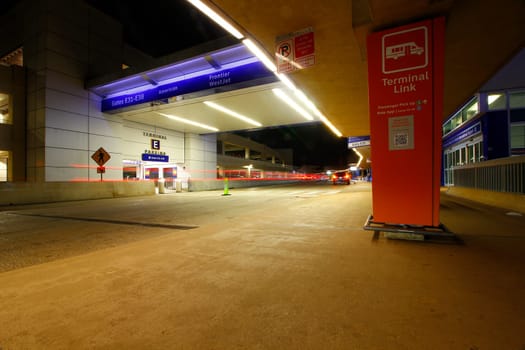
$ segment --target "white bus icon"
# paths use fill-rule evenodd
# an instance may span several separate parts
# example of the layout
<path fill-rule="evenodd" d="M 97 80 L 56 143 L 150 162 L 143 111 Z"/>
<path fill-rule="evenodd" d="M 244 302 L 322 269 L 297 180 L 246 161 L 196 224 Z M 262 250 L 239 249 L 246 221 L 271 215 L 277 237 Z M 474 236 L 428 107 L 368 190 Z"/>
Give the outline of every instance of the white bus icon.
<path fill-rule="evenodd" d="M 428 52 L 428 32 L 426 26 L 417 27 L 390 33 L 383 35 L 382 40 L 382 73 L 389 74 L 423 68 L 428 66 L 429 61 Z M 419 57 L 416 59 L 407 59 L 410 57 Z"/>
<path fill-rule="evenodd" d="M 416 43 L 412 42 L 408 42 L 406 43 L 400 44 L 386 47 L 386 51 L 385 54 L 386 58 L 397 59 L 400 57 L 406 56 L 407 54 L 414 55 L 420 55 L 424 52 L 424 48 L 416 45 Z"/>

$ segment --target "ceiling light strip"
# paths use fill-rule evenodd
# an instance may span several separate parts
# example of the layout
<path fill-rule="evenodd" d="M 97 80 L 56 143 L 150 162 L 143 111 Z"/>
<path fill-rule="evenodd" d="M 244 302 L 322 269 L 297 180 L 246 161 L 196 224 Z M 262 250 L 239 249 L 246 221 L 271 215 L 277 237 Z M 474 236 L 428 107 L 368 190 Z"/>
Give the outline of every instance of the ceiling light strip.
<path fill-rule="evenodd" d="M 299 89 L 295 85 L 285 74 L 279 73 L 274 74 L 280 79 L 283 84 L 293 91 L 297 98 L 313 112 L 333 133 L 339 137 L 341 137 L 342 133 L 320 112 L 312 101 L 308 99 L 308 97 Z M 277 96 L 281 97 L 278 92 L 274 91 Z M 279 90 L 278 88 L 273 90 Z M 308 120 L 313 120 L 313 118 L 312 118 Z M 283 93 L 282 95 L 287 96 Z"/>
<path fill-rule="evenodd" d="M 273 60 L 257 45 L 250 39 L 245 39 L 241 42 L 267 67 L 271 72 L 277 72 L 277 68 Z"/>
<path fill-rule="evenodd" d="M 186 0 L 190 3 L 211 19 L 224 29 L 231 34 L 236 38 L 240 40 L 244 38 L 244 35 L 231 24 L 223 18 L 223 17 L 199 0 Z"/>
<path fill-rule="evenodd" d="M 343 136 L 341 132 L 323 115 L 322 114 L 319 116 L 321 120 L 333 133 L 339 137 L 341 137 Z"/>
<path fill-rule="evenodd" d="M 279 73 L 275 73 L 275 74 L 282 83 L 287 87 L 293 91 L 297 93 L 298 90 L 299 92 L 301 91 L 297 89 L 295 85 L 285 74 Z"/>
<path fill-rule="evenodd" d="M 246 122 L 247 123 L 261 128 L 262 124 L 252 119 L 234 111 L 215 103 L 210 101 L 204 101 L 204 105 L 205 104 L 210 107 L 241 120 Z"/>
<path fill-rule="evenodd" d="M 172 120 L 178 121 L 182 123 L 191 125 L 195 126 L 212 131 L 217 132 L 219 131 L 219 129 L 205 124 L 200 123 L 180 117 L 173 115 L 166 114 L 158 112 L 156 113 Z"/>
<path fill-rule="evenodd" d="M 308 98 L 302 91 L 297 89 L 295 92 L 296 96 L 322 121 L 333 133 L 339 137 L 342 137 L 342 133 L 320 112 L 312 101 L 308 99 Z"/>
<path fill-rule="evenodd" d="M 364 157 L 363 156 L 356 148 L 352 148 L 353 151 L 359 156 L 359 160 L 356 166 L 356 168 L 360 169 L 359 168 L 361 163 Z"/>
<path fill-rule="evenodd" d="M 300 106 L 293 100 L 281 89 L 275 88 L 276 89 L 272 89 L 273 93 L 291 107 L 304 117 L 306 119 L 311 121 L 314 120 L 313 116 Z"/>

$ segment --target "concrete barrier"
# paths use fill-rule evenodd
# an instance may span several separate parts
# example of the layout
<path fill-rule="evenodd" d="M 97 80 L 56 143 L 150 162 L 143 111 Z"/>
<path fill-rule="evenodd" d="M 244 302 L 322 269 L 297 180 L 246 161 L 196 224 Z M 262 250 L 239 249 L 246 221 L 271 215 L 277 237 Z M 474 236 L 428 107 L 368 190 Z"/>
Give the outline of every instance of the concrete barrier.
<path fill-rule="evenodd" d="M 287 179 L 279 180 L 266 180 L 262 179 L 258 180 L 245 180 L 229 179 L 228 185 L 230 190 L 232 189 L 239 188 L 257 187 L 264 186 L 285 184 L 296 183 L 300 181 L 296 179 L 285 180 Z M 188 183 L 188 190 L 191 192 L 213 190 L 222 190 L 224 187 L 224 179 L 197 180 L 190 180 Z"/>
<path fill-rule="evenodd" d="M 82 200 L 98 199 L 119 197 L 155 195 L 155 184 L 150 181 L 109 181 L 105 182 L 57 182 L 35 183 L 0 183 L 0 205 L 11 205 L 41 203 Z"/>

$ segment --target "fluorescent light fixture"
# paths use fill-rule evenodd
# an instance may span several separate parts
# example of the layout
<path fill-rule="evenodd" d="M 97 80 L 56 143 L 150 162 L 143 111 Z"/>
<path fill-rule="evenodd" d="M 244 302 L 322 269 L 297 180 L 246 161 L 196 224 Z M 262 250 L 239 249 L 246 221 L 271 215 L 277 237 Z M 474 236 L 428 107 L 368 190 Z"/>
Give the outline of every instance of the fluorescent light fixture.
<path fill-rule="evenodd" d="M 309 100 L 305 94 L 300 90 L 295 90 L 295 93 L 298 98 L 323 122 L 336 136 L 341 137 L 342 137 L 342 133 L 319 111 L 313 102 Z"/>
<path fill-rule="evenodd" d="M 319 111 L 313 102 L 309 100 L 307 96 L 299 89 L 293 83 L 285 74 L 274 72 L 276 76 L 280 79 L 283 84 L 293 91 L 297 98 L 313 112 L 333 133 L 339 137 L 342 137 L 342 133 Z M 310 114 L 303 109 L 287 96 L 282 90 L 278 89 L 273 89 L 274 93 L 295 109 L 305 117 L 309 120 L 313 120 Z M 296 106 L 302 111 L 308 115 L 308 117 L 289 103 L 291 102 Z M 280 90 L 280 93 L 274 90 Z"/>
<path fill-rule="evenodd" d="M 260 127 L 262 126 L 262 124 L 250 118 L 231 110 L 215 103 L 210 101 L 204 101 L 204 105 L 205 104 L 210 107 L 241 120 L 245 122 L 255 126 Z"/>
<path fill-rule="evenodd" d="M 284 61 L 285 61 L 298 69 L 303 69 L 304 67 L 298 63 L 294 61 L 289 59 L 289 58 L 277 53 L 276 52 L 276 57 Z"/>
<path fill-rule="evenodd" d="M 300 90 L 295 90 L 294 92 L 297 97 L 317 116 L 319 117 L 322 115 L 313 102 L 309 100 L 305 94 Z"/>
<path fill-rule="evenodd" d="M 270 59 L 268 55 L 261 49 L 252 41 L 249 39 L 245 39 L 241 42 L 264 64 L 270 71 L 275 72 L 277 71 L 277 68 L 275 64 L 272 59 Z"/>
<path fill-rule="evenodd" d="M 199 0 L 186 0 L 190 3 L 223 28 L 239 40 L 244 38 L 243 34 L 235 28 L 232 25 L 216 12 Z"/>
<path fill-rule="evenodd" d="M 468 107 L 468 111 L 477 112 L 478 110 L 478 104 L 477 102 L 475 103 L 469 108 Z"/>
<path fill-rule="evenodd" d="M 336 135 L 339 137 L 342 137 L 342 133 L 323 115 L 321 113 L 320 117 L 321 121 Z"/>
<path fill-rule="evenodd" d="M 273 89 L 272 88 L 273 93 L 291 107 L 304 117 L 305 119 L 310 120 L 314 120 L 313 116 L 300 106 L 287 95 L 285 94 L 283 90 L 277 88 Z"/>
<path fill-rule="evenodd" d="M 286 86 L 293 91 L 297 91 L 297 89 L 293 82 L 284 74 L 280 73 L 275 73 L 275 74 L 284 84 Z"/>
<path fill-rule="evenodd" d="M 352 148 L 353 151 L 359 156 L 359 160 L 356 166 L 357 170 L 359 168 L 360 164 L 363 159 L 363 157 L 361 153 L 355 148 Z"/>
<path fill-rule="evenodd" d="M 191 125 L 195 126 L 212 131 L 217 132 L 220 130 L 216 128 L 205 124 L 200 123 L 184 118 L 172 115 L 157 112 L 157 114 L 182 123 Z"/>

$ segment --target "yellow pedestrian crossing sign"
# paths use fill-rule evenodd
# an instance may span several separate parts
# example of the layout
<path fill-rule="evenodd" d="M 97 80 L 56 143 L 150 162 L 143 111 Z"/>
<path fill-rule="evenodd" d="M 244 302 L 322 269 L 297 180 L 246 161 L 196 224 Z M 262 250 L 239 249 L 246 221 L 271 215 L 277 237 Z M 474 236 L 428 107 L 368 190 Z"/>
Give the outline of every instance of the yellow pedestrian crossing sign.
<path fill-rule="evenodd" d="M 103 166 L 111 157 L 108 152 L 101 147 L 98 150 L 93 153 L 92 158 L 99 166 Z"/>

